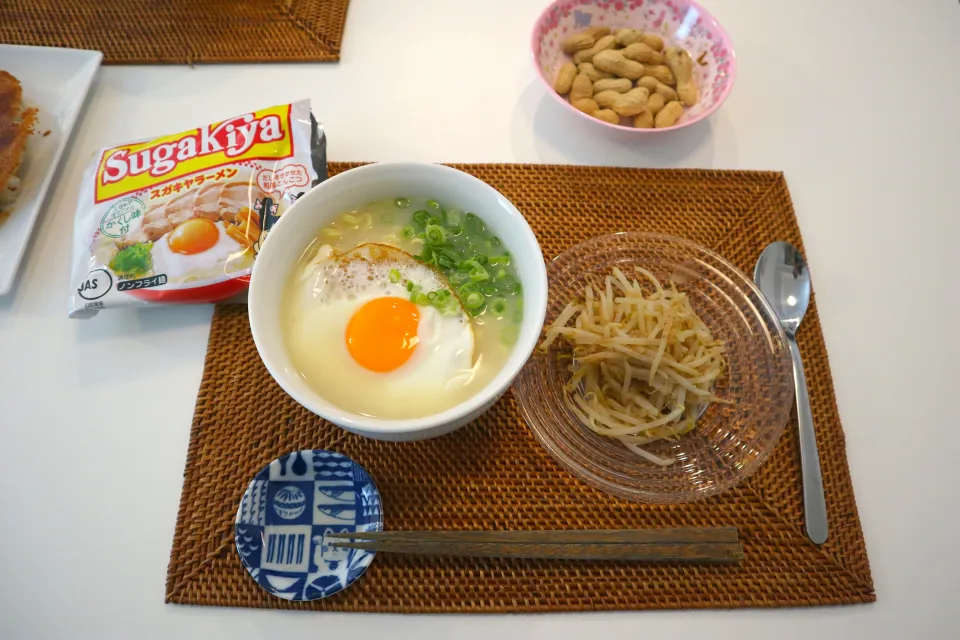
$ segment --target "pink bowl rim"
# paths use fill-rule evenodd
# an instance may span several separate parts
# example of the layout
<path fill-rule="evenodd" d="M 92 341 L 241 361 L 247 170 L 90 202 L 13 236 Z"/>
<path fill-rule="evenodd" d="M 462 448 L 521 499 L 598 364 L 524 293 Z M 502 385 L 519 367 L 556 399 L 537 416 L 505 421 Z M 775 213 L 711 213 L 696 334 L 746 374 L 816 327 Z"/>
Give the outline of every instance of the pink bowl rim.
<path fill-rule="evenodd" d="M 695 119 L 671 127 L 644 129 L 611 124 L 588 115 L 575 108 L 566 100 L 555 91 L 550 80 L 545 77 L 536 55 L 537 44 L 540 40 L 539 27 L 554 6 L 567 0 L 553 0 L 541 13 L 534 24 L 530 42 L 531 54 L 538 76 L 554 99 L 559 102 L 570 111 L 585 119 L 613 130 L 629 132 L 635 134 L 657 134 L 681 129 L 701 121 L 713 114 L 726 100 L 735 83 L 737 75 L 737 63 L 735 50 L 732 42 L 726 30 L 711 12 L 694 0 L 684 0 L 689 6 L 698 10 L 702 18 L 710 20 L 720 34 L 730 53 L 730 69 L 728 73 L 729 80 L 725 87 L 719 95 L 712 106 Z"/>

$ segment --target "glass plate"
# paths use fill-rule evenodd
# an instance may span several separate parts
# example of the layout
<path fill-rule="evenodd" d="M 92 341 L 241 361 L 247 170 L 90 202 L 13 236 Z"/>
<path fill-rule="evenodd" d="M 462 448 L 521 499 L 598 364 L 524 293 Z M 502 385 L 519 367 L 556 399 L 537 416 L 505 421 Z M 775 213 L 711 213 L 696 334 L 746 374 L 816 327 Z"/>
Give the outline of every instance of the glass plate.
<path fill-rule="evenodd" d="M 677 458 L 673 465 L 662 468 L 635 455 L 615 439 L 599 436 L 579 422 L 563 403 L 562 387 L 569 374 L 556 357 L 567 348 L 558 341 L 546 354 L 535 353 L 517 379 L 513 393 L 529 426 L 546 450 L 564 467 L 593 486 L 626 499 L 651 503 L 680 503 L 701 499 L 732 487 L 751 475 L 772 451 L 785 427 L 793 402 L 792 371 L 784 334 L 770 306 L 751 280 L 723 258 L 690 241 L 664 235 L 632 232 L 598 237 L 571 248 L 548 264 L 549 294 L 546 323 L 550 324 L 570 301 L 582 297 L 587 282 L 601 280 L 617 265 L 626 273 L 635 265 L 645 267 L 665 284 L 673 280 L 688 296 L 692 306 L 716 338 L 725 341 L 729 369 L 716 386 L 716 394 L 731 403 L 710 403 L 692 431 L 672 441 L 661 441 L 644 447 L 656 455 Z"/>

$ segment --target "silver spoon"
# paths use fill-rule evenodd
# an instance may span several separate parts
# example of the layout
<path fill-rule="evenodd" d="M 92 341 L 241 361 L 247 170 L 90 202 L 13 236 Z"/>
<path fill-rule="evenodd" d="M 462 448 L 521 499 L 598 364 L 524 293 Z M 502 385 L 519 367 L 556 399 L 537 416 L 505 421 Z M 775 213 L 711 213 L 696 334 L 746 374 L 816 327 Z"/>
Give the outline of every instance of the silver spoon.
<path fill-rule="evenodd" d="M 804 370 L 795 336 L 809 303 L 811 290 L 809 273 L 803 257 L 797 248 L 786 242 L 773 242 L 763 250 L 754 272 L 754 280 L 775 311 L 785 332 L 792 359 L 796 393 L 803 485 L 806 531 L 809 538 L 816 544 L 822 544 L 828 537 L 828 525 L 824 493 L 819 457 Z"/>

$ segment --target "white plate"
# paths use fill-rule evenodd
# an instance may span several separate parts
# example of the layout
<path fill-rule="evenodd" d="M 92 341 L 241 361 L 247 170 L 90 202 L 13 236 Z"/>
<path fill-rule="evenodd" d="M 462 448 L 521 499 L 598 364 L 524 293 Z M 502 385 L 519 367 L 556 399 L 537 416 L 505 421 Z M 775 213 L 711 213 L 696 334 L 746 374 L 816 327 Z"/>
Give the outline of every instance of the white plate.
<path fill-rule="evenodd" d="M 17 77 L 23 88 L 23 101 L 25 105 L 39 108 L 38 122 L 28 144 L 19 174 L 21 179 L 21 192 L 7 219 L 0 224 L 0 296 L 8 293 L 12 285 L 35 222 L 43 204 L 46 193 L 85 97 L 102 58 L 101 52 L 58 48 L 0 45 L 0 68 Z M 42 135 L 49 130 L 49 136 Z"/>

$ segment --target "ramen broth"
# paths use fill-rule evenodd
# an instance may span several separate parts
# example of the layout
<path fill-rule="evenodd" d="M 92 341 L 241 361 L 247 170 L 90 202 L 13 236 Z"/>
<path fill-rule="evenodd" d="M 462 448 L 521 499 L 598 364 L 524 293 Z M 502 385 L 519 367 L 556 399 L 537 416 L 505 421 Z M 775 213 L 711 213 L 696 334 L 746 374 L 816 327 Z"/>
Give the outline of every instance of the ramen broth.
<path fill-rule="evenodd" d="M 299 260 L 288 281 L 283 300 L 282 319 L 288 351 L 296 370 L 317 393 L 344 410 L 373 417 L 390 419 L 425 417 L 460 404 L 488 384 L 506 363 L 518 336 L 523 314 L 522 286 L 509 251 L 479 216 L 424 198 L 409 197 L 378 201 L 341 214 L 320 229 Z M 367 369 L 350 357 L 350 334 L 342 326 L 355 318 L 369 298 L 376 296 L 407 299 L 420 310 L 421 318 L 440 318 L 449 325 L 452 318 L 460 318 L 472 334 L 473 349 L 469 367 L 453 369 L 454 356 L 442 353 L 442 344 L 429 354 L 432 360 L 414 358 L 399 368 L 384 372 Z M 376 245 L 388 245 L 408 253 L 413 258 L 386 271 L 372 270 L 370 277 L 372 293 L 350 294 L 325 316 L 319 312 L 323 298 L 318 292 L 331 284 L 329 277 L 314 275 L 319 264 L 331 269 L 343 269 L 329 262 L 352 256 L 356 250 L 377 252 Z M 451 296 L 439 292 L 435 285 L 419 286 L 425 267 L 441 275 Z M 417 346 L 425 357 L 426 344 Z M 305 289 L 304 278 L 313 278 Z"/>

